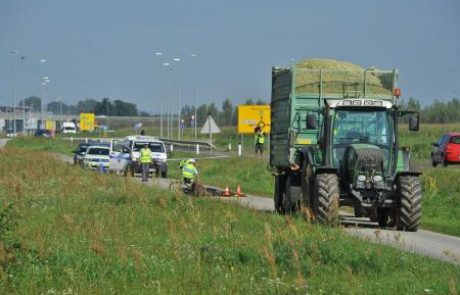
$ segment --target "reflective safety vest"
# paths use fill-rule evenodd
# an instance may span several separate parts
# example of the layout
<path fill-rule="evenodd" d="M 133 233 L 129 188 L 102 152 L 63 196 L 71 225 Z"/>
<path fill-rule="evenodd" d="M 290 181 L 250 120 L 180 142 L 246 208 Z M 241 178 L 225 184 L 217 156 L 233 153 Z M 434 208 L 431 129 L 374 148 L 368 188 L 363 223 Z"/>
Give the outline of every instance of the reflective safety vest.
<path fill-rule="evenodd" d="M 198 173 L 197 169 L 191 163 L 187 163 L 182 169 L 182 174 L 184 178 L 193 179 Z"/>
<path fill-rule="evenodd" d="M 265 138 L 263 134 L 264 133 L 256 133 L 255 136 L 255 143 L 258 144 L 264 144 L 265 140 Z"/>
<path fill-rule="evenodd" d="M 142 148 L 140 152 L 140 162 L 143 163 L 149 163 L 151 162 L 152 154 L 151 150 L 148 148 Z"/>

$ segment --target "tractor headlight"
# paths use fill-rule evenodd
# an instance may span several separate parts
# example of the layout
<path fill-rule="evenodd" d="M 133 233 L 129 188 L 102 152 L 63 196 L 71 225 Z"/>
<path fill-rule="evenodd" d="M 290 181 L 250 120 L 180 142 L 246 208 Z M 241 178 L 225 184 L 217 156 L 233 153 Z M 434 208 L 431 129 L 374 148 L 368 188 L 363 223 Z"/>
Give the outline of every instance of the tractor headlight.
<path fill-rule="evenodd" d="M 384 181 L 383 180 L 383 177 L 380 175 L 374 175 L 373 177 L 373 181 L 377 183 L 380 182 Z"/>
<path fill-rule="evenodd" d="M 366 180 L 366 176 L 364 175 L 358 175 L 357 180 L 361 182 L 365 182 Z"/>

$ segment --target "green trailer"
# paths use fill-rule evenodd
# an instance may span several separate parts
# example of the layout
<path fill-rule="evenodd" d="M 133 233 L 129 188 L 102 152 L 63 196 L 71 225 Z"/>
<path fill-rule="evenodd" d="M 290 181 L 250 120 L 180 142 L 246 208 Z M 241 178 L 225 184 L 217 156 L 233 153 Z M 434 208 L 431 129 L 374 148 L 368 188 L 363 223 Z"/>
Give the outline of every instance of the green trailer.
<path fill-rule="evenodd" d="M 303 207 L 308 208 L 315 219 L 327 224 L 337 224 L 339 220 L 339 206 L 350 206 L 355 208 L 355 216 L 367 217 L 383 226 L 395 226 L 399 229 L 413 231 L 418 229 L 421 217 L 421 196 L 419 172 L 411 171 L 410 162 L 410 150 L 406 147 L 400 147 L 398 139 L 398 122 L 402 116 L 409 115 L 409 129 L 416 132 L 419 127 L 419 116 L 417 112 L 403 111 L 398 108 L 399 89 L 397 83 L 399 74 L 397 70 L 363 69 L 359 68 L 345 69 L 338 67 L 314 69 L 306 67 L 304 62 L 289 68 L 273 67 L 272 72 L 271 126 L 270 143 L 270 164 L 275 172 L 275 208 L 279 213 L 290 214 L 298 211 Z"/>

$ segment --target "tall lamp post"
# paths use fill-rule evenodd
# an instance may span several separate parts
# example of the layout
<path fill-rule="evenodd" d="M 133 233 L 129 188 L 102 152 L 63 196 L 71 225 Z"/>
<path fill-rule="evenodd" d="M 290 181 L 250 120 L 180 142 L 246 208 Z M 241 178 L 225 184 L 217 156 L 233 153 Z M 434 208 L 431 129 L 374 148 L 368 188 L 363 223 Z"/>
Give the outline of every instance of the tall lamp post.
<path fill-rule="evenodd" d="M 19 78 L 19 93 L 18 95 L 21 100 L 22 93 L 23 79 L 23 63 L 25 59 L 25 56 L 21 56 L 20 59 Z M 22 104 L 23 118 L 23 122 L 22 129 L 24 135 L 26 131 L 25 128 L 26 117 L 25 104 L 24 98 L 22 98 Z"/>
<path fill-rule="evenodd" d="M 11 73 L 12 85 L 12 89 L 13 109 L 13 134 L 16 134 L 16 115 L 15 117 L 16 109 L 15 105 L 16 103 L 15 82 L 14 62 L 15 56 L 18 52 L 18 50 L 12 50 L 11 53 Z"/>
<path fill-rule="evenodd" d="M 158 91 L 157 92 L 158 96 L 160 99 L 160 138 L 164 137 L 163 136 L 163 110 L 162 83 L 161 79 L 163 71 L 162 72 L 161 62 L 161 58 L 163 55 L 163 53 L 161 52 L 155 52 L 155 54 L 160 60 L 159 59 L 159 64 L 160 66 L 158 67 L 160 76 L 159 81 L 160 79 L 159 87 L 157 87 Z"/>
<path fill-rule="evenodd" d="M 44 76 L 42 82 L 43 92 L 42 90 L 43 96 L 42 115 L 42 122 L 44 123 L 43 113 L 45 113 L 45 116 L 48 117 L 47 100 L 48 92 L 48 88 L 47 86 L 49 85 L 50 81 L 48 77 L 49 76 Z M 43 129 L 47 128 L 46 127 L 46 124 L 43 124 L 44 128 Z"/>
<path fill-rule="evenodd" d="M 180 141 L 181 137 L 181 102 L 180 83 L 180 71 L 179 62 L 182 60 L 179 58 L 174 58 L 173 61 L 177 63 L 176 72 L 176 85 L 177 89 L 178 107 L 178 138 Z"/>
<path fill-rule="evenodd" d="M 161 122 L 160 120 L 161 137 L 163 137 L 163 117 L 164 101 L 167 95 L 166 94 L 167 90 L 166 92 L 167 87 L 162 87 L 162 95 L 160 104 Z M 166 62 L 162 64 L 163 67 L 163 71 L 161 73 L 162 80 L 161 83 L 163 84 L 168 79 L 163 78 L 165 77 L 164 72 L 166 70 L 170 70 L 170 63 Z M 167 118 L 167 125 L 168 131 L 167 133 L 169 138 L 169 118 L 167 115 L 166 120 Z M 166 78 L 167 78 L 167 72 L 166 74 Z"/>
<path fill-rule="evenodd" d="M 43 80 L 43 77 L 42 80 L 40 82 L 40 96 L 41 108 L 40 106 L 41 112 L 41 128 L 42 130 L 45 129 L 44 118 L 44 91 L 43 89 L 46 84 Z M 45 59 L 41 59 L 39 63 L 44 64 L 47 60 Z M 45 71 L 42 71 L 42 75 L 44 72 Z"/>
<path fill-rule="evenodd" d="M 194 127 L 194 137 L 196 141 L 197 139 L 197 114 L 196 95 L 196 54 L 191 54 L 191 56 L 193 60 L 193 95 L 194 113 L 194 121 L 193 119 Z"/>

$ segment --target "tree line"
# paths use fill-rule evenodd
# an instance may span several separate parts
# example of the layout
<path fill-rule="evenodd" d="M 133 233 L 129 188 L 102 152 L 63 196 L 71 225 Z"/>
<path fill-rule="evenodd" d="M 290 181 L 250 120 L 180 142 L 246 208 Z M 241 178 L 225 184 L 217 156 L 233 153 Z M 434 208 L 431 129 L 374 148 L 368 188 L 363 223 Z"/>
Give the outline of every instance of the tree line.
<path fill-rule="evenodd" d="M 112 100 L 108 98 L 104 98 L 100 101 L 89 99 L 83 100 L 74 105 L 67 104 L 63 102 L 55 101 L 47 103 L 46 112 L 58 115 L 77 115 L 81 113 L 95 113 L 95 115 L 122 116 L 150 116 L 159 117 L 160 115 L 158 111 L 153 114 L 138 110 L 136 104 L 127 102 L 120 100 Z M 228 98 L 222 102 L 220 109 L 216 103 L 202 104 L 197 107 L 196 114 L 198 119 L 197 123 L 199 127 L 204 123 L 208 116 L 212 116 L 219 126 L 236 126 L 237 122 L 237 106 Z M 24 106 L 32 112 L 41 112 L 41 98 L 36 96 L 32 96 L 18 102 L 20 107 Z M 193 126 L 192 118 L 195 116 L 195 111 L 194 106 L 188 105 L 184 105 L 181 109 L 181 117 L 184 121 L 185 126 Z M 268 104 L 260 99 L 255 100 L 251 99 L 246 99 L 245 104 L 254 105 Z M 176 118 L 178 114 L 173 114 Z"/>
<path fill-rule="evenodd" d="M 113 100 L 104 97 L 100 102 L 94 99 L 88 99 L 80 101 L 75 105 L 66 104 L 66 103 L 58 101 L 53 101 L 46 104 L 46 112 L 57 115 L 61 114 L 66 115 L 77 115 L 81 113 L 95 113 L 95 115 L 124 116 L 141 116 L 150 115 L 146 113 L 138 111 L 136 104 L 117 99 Z M 41 98 L 36 96 L 32 96 L 18 102 L 20 107 L 24 106 L 29 110 L 33 112 L 41 112 Z"/>
<path fill-rule="evenodd" d="M 421 121 L 424 123 L 451 123 L 460 122 L 460 101 L 458 98 L 454 98 L 449 101 L 442 101 L 436 100 L 430 105 L 423 106 L 418 99 L 411 97 L 407 99 L 408 100 L 403 99 L 400 104 L 403 110 L 412 110 L 419 111 L 421 116 Z"/>

